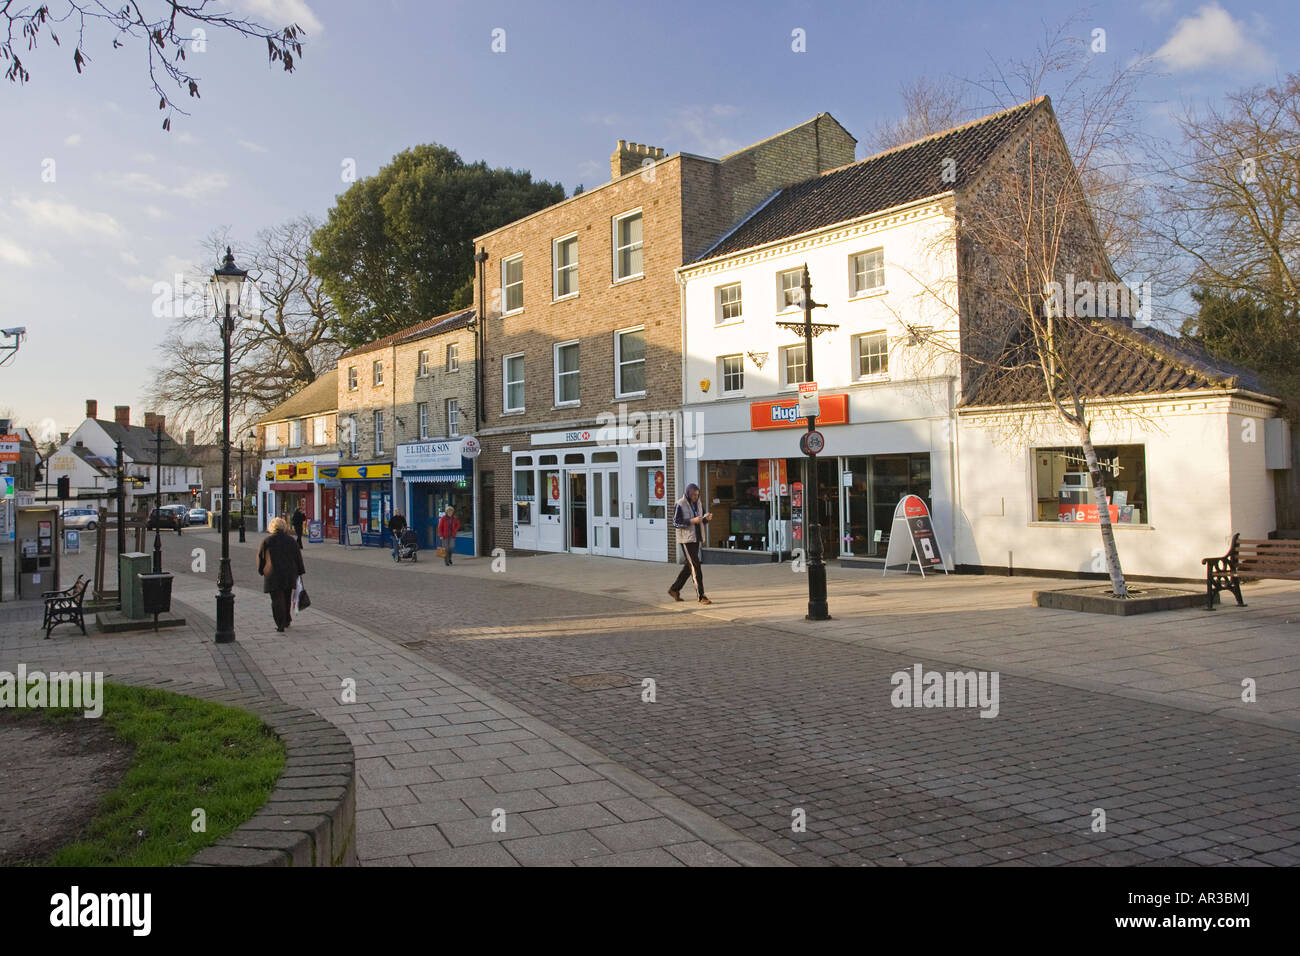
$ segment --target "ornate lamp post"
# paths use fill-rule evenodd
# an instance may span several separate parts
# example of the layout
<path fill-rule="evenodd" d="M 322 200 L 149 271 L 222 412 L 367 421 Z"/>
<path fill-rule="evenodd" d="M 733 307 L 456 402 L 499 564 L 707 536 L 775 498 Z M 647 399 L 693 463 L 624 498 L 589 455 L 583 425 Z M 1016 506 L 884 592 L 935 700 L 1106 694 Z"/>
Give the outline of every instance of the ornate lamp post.
<path fill-rule="evenodd" d="M 251 439 L 255 441 L 256 433 L 251 430 L 246 438 L 241 438 L 240 455 L 240 466 L 239 495 L 241 506 L 239 529 L 239 543 L 245 543 L 246 539 L 245 527 L 247 498 L 246 489 L 246 481 L 247 473 L 245 465 L 246 440 Z"/>
<path fill-rule="evenodd" d="M 231 338 L 234 328 L 232 311 L 239 302 L 248 271 L 236 268 L 231 250 L 228 246 L 221 267 L 214 270 L 210 285 L 219 318 L 222 323 L 223 361 L 222 496 L 221 558 L 219 567 L 215 643 L 235 642 L 233 578 L 229 555 L 229 488 L 228 479 L 231 447 L 230 431 Z"/>

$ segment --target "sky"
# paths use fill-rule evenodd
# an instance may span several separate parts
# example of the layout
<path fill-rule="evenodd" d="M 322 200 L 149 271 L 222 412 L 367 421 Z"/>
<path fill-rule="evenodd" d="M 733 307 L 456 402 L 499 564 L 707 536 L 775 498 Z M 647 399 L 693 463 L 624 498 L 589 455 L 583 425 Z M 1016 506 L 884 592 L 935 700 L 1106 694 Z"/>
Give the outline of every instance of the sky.
<path fill-rule="evenodd" d="M 1153 56 L 1156 69 L 1139 90 L 1152 134 L 1173 138 L 1172 116 L 1182 107 L 1217 102 L 1226 92 L 1275 79 L 1297 68 L 1293 38 L 1300 30 L 1300 6 L 1293 0 L 1127 0 L 1086 5 L 1038 0 L 865 2 L 559 3 L 428 0 L 225 0 L 213 3 L 269 25 L 295 21 L 307 31 L 303 58 L 292 75 L 268 63 L 264 43 L 214 31 L 187 58 L 200 81 L 200 100 L 182 96 L 190 115 L 176 115 L 166 133 L 138 42 L 114 51 L 107 27 L 89 27 L 85 47 L 91 61 L 78 76 L 68 47 L 45 42 L 25 56 L 30 82 L 0 85 L 0 328 L 27 327 L 27 339 L 0 372 L 0 411 L 45 434 L 74 430 L 92 397 L 106 419 L 115 405 L 131 405 L 133 423 L 144 419 L 143 393 L 170 320 L 154 289 L 203 262 L 203 239 L 221 228 L 238 240 L 305 212 L 324 219 L 353 167 L 358 177 L 373 174 L 396 153 L 419 143 L 441 142 L 467 160 L 520 169 L 572 189 L 605 182 L 618 138 L 716 157 L 829 111 L 859 140 L 858 158 L 864 158 L 875 125 L 899 113 L 899 86 L 918 77 L 980 78 L 1036 44 L 1047 28 L 1065 22 L 1091 43 L 1102 29 L 1107 57 Z"/>

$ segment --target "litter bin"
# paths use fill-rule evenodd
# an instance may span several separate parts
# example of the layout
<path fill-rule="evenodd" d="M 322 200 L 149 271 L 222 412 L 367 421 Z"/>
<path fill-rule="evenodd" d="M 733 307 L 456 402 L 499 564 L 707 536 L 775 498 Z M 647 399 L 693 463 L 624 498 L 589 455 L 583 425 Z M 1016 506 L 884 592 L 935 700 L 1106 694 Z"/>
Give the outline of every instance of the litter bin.
<path fill-rule="evenodd" d="M 158 615 L 170 611 L 170 606 L 173 576 L 169 571 L 160 573 L 142 573 L 138 575 L 142 591 L 142 609 L 145 615 L 153 614 L 157 630 Z"/>

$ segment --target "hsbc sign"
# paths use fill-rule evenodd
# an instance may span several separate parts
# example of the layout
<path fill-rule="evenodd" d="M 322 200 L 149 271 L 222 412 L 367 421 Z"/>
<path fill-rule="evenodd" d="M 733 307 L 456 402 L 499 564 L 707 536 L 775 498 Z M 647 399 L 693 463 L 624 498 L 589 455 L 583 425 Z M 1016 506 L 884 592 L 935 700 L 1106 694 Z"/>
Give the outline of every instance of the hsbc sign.
<path fill-rule="evenodd" d="M 535 446 L 586 443 L 591 442 L 612 443 L 626 440 L 633 437 L 634 429 L 628 425 L 619 427 L 579 428 L 562 431 L 535 433 L 530 436 L 530 445 Z"/>

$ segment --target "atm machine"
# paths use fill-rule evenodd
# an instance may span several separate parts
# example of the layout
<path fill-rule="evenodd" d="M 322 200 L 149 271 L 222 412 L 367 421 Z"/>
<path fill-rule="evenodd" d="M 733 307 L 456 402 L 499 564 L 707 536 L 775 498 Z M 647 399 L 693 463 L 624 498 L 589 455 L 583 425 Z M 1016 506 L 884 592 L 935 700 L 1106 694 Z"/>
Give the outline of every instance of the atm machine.
<path fill-rule="evenodd" d="M 60 589 L 60 567 L 58 543 L 60 539 L 60 516 L 58 506 L 22 506 L 15 509 L 15 544 L 16 594 L 18 600 L 38 599 L 43 592 Z"/>

